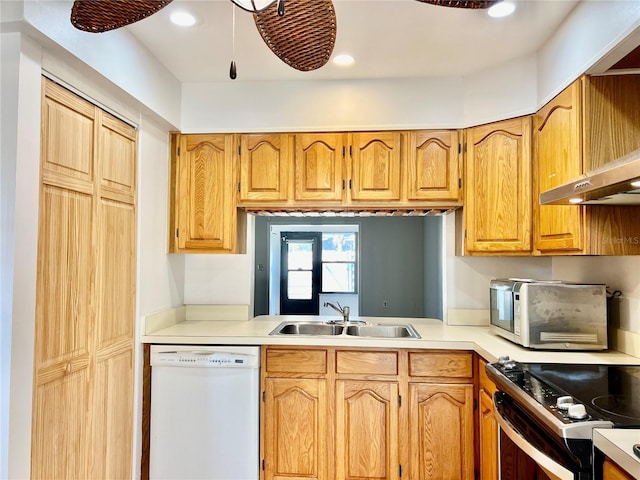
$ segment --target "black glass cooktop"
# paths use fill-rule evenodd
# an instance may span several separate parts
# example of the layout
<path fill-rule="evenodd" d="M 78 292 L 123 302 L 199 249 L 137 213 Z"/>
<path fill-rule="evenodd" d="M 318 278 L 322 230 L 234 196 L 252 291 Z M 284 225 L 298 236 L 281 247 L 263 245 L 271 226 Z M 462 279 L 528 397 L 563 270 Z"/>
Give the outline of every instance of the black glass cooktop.
<path fill-rule="evenodd" d="M 635 427 L 640 426 L 640 366 L 588 365 L 546 364 L 531 364 L 524 364 L 527 371 L 542 382 L 565 392 L 578 402 L 589 406 L 594 409 L 606 419 L 614 423 L 615 427 Z"/>

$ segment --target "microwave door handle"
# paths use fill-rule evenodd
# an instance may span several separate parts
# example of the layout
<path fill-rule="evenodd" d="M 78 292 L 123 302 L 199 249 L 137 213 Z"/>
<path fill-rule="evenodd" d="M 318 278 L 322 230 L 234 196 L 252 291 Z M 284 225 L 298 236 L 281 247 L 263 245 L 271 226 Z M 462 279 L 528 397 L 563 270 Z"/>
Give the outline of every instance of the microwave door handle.
<path fill-rule="evenodd" d="M 495 405 L 495 397 L 494 404 L 495 416 L 500 428 L 522 451 L 536 462 L 552 479 L 565 480 L 575 480 L 574 474 L 537 449 L 532 445 L 513 427 L 509 421 L 502 416 Z"/>

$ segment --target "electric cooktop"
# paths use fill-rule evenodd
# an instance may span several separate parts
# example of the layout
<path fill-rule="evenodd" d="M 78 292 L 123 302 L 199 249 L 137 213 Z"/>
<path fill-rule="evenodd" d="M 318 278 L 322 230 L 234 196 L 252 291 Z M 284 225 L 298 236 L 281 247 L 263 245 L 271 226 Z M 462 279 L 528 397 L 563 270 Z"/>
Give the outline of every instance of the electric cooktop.
<path fill-rule="evenodd" d="M 531 375 L 548 385 L 564 392 L 572 397 L 576 403 L 581 403 L 592 408 L 602 418 L 612 422 L 614 427 L 620 428 L 640 426 L 640 366 L 594 365 L 541 364 L 524 364 L 526 370 Z"/>

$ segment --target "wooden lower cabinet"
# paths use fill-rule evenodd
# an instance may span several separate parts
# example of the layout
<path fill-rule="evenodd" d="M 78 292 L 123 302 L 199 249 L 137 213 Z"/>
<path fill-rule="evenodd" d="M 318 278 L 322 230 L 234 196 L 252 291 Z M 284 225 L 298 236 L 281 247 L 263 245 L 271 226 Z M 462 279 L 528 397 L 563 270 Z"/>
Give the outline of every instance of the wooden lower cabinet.
<path fill-rule="evenodd" d="M 611 459 L 606 458 L 603 464 L 603 480 L 634 480 L 632 476 L 624 470 L 620 468 L 617 464 L 610 460 Z"/>
<path fill-rule="evenodd" d="M 262 480 L 281 479 L 410 479 L 470 480 L 474 478 L 474 443 L 472 354 L 467 352 L 431 352 L 390 349 L 377 349 L 265 346 L 262 355 L 262 382 L 263 386 L 261 453 L 262 457 Z"/>
<path fill-rule="evenodd" d="M 338 380 L 336 386 L 336 479 L 397 479 L 399 475 L 398 417 L 399 413 L 398 398 L 398 382 Z"/>
<path fill-rule="evenodd" d="M 460 479 L 472 480 L 474 476 L 474 433 L 473 410 L 473 385 L 458 385 L 419 383 L 410 383 L 409 388 L 409 422 L 410 440 L 409 444 L 411 472 L 410 478 L 416 480 L 439 479 L 449 480 Z"/>
<path fill-rule="evenodd" d="M 498 480 L 498 427 L 495 410 L 493 403 L 493 394 L 496 390 L 496 387 L 486 375 L 484 368 L 487 362 L 479 357 L 478 362 L 479 391 L 478 393 L 478 417 L 477 421 L 478 429 L 478 467 L 480 480 Z"/>
<path fill-rule="evenodd" d="M 272 479 L 309 479 L 320 480 L 328 478 L 327 471 L 327 418 L 328 412 L 327 405 L 326 379 L 306 379 L 268 378 L 265 383 L 263 444 L 265 449 L 264 477 Z"/>

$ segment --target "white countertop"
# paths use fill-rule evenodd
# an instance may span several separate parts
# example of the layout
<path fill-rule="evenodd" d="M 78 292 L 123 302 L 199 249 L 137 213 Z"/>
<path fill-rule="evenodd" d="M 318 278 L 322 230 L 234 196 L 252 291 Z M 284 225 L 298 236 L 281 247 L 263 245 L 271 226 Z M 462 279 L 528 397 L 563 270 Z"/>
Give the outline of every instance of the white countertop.
<path fill-rule="evenodd" d="M 365 338 L 342 335 L 336 336 L 314 336 L 290 335 L 270 336 L 269 334 L 281 321 L 309 321 L 328 320 L 335 317 L 301 316 L 257 316 L 250 320 L 183 320 L 155 330 L 147 324 L 147 333 L 142 336 L 142 343 L 171 344 L 192 344 L 197 345 L 212 344 L 265 345 L 300 345 L 399 348 L 472 350 L 476 352 L 489 361 L 495 361 L 500 355 L 507 355 L 520 362 L 573 363 L 630 364 L 640 365 L 640 358 L 614 351 L 594 352 L 550 351 L 537 351 L 521 347 L 491 333 L 486 326 L 454 326 L 444 325 L 440 320 L 430 319 L 379 317 L 357 317 L 369 323 L 390 324 L 412 324 L 422 339 L 403 338 L 399 339 Z"/>
<path fill-rule="evenodd" d="M 608 457 L 625 470 L 635 478 L 640 479 L 640 459 L 633 452 L 632 448 L 634 444 L 640 443 L 640 429 L 595 429 L 593 436 L 594 446 L 604 453 Z"/>

